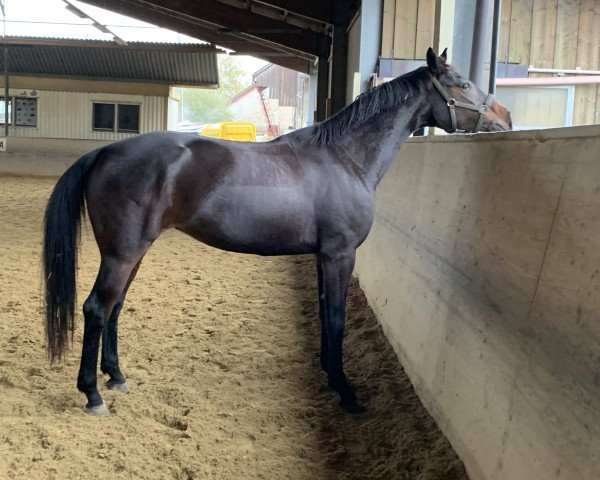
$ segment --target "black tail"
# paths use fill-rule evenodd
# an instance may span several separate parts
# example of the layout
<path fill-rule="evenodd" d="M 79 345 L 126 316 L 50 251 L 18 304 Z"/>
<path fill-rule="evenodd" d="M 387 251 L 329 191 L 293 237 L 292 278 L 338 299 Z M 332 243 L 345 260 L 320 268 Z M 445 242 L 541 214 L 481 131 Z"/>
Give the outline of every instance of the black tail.
<path fill-rule="evenodd" d="M 44 249 L 43 253 L 46 315 L 46 332 L 49 355 L 52 361 L 62 358 L 67 346 L 68 331 L 73 332 L 76 301 L 76 282 L 77 250 L 81 219 L 85 214 L 85 200 L 84 196 L 87 174 L 99 151 L 94 151 L 83 156 L 64 173 L 57 183 L 47 205 L 44 223 Z"/>

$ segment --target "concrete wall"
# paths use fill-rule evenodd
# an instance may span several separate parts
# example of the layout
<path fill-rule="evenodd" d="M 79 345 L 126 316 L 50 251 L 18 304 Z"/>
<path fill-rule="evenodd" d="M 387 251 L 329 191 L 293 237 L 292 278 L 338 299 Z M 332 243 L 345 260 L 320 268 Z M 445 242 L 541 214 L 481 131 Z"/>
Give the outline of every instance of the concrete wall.
<path fill-rule="evenodd" d="M 84 154 L 99 147 L 113 142 L 110 141 L 58 139 L 38 138 L 22 138 L 14 137 L 8 139 L 7 152 L 0 152 L 0 174 L 32 175 L 39 176 L 59 176 L 73 163 Z"/>
<path fill-rule="evenodd" d="M 464 461 L 472 479 L 501 480 L 600 479 L 600 126 L 564 129 L 419 139 L 408 142 L 378 189 L 376 219 L 370 236 L 359 250 L 356 273 L 374 310 L 421 398 Z"/>

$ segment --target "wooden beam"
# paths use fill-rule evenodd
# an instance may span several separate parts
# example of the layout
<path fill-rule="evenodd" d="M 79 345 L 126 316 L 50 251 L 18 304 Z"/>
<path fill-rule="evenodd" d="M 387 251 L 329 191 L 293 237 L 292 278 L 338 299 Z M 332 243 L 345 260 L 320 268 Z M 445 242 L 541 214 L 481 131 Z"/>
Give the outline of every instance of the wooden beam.
<path fill-rule="evenodd" d="M 553 68 L 574 69 L 577 65 L 577 53 L 580 9 L 580 0 L 559 0 L 558 5 L 556 29 L 556 36 Z"/>
<path fill-rule="evenodd" d="M 122 0 L 122 2 L 142 7 L 148 10 L 153 10 L 164 15 L 176 17 L 185 17 L 198 20 L 205 24 L 207 28 L 215 28 L 219 33 L 240 34 L 285 46 L 291 49 L 314 56 L 318 56 L 318 36 L 327 36 L 314 31 L 273 19 L 214 0 L 197 0 L 192 2 L 187 0 Z M 103 3 L 95 1 L 87 3 Z"/>
<path fill-rule="evenodd" d="M 395 18 L 396 0 L 384 0 L 382 20 L 382 35 L 380 56 L 384 58 L 394 58 L 394 26 Z"/>
<path fill-rule="evenodd" d="M 295 14 L 307 17 L 324 23 L 333 24 L 332 9 L 333 0 L 256 0 L 256 3 L 260 3 L 291 12 Z"/>
<path fill-rule="evenodd" d="M 509 61 L 510 37 L 512 4 L 510 0 L 501 2 L 501 20 L 499 44 L 497 61 L 500 63 L 504 63 Z"/>
<path fill-rule="evenodd" d="M 511 22 L 509 40 L 509 62 L 529 65 L 530 61 L 531 39 L 533 16 L 533 0 L 513 0 L 511 8 Z"/>
<path fill-rule="evenodd" d="M 416 33 L 414 59 L 425 58 L 426 54 L 428 48 L 434 46 L 434 36 L 436 12 L 436 0 L 420 0 L 418 5 L 417 16 Z"/>
<path fill-rule="evenodd" d="M 555 49 L 557 4 L 557 0 L 534 0 L 533 6 L 533 10 L 529 64 L 539 68 L 553 68 L 554 62 L 554 53 Z"/>
<path fill-rule="evenodd" d="M 209 42 L 234 51 L 239 54 L 251 55 L 269 62 L 304 73 L 308 73 L 311 60 L 311 56 L 304 57 L 300 54 L 284 47 L 271 44 L 256 39 L 242 38 L 233 35 L 223 34 L 207 28 L 201 22 L 191 19 L 174 18 L 122 0 L 83 0 L 83 2 L 130 17 L 145 21 L 154 25 L 176 31 L 197 39 Z"/>
<path fill-rule="evenodd" d="M 394 39 L 393 50 L 395 58 L 406 59 L 415 59 L 415 49 L 417 30 L 418 0 L 405 0 L 402 2 L 397 1 L 395 10 Z"/>

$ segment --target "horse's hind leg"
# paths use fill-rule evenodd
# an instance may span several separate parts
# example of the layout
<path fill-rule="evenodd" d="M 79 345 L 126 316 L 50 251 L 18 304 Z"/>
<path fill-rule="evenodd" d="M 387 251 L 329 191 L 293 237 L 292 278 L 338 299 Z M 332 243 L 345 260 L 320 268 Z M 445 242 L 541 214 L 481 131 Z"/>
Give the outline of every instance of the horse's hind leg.
<path fill-rule="evenodd" d="M 118 319 L 128 290 L 138 270 L 141 263 L 141 258 L 132 271 L 130 275 L 125 288 L 119 297 L 110 315 L 107 326 L 103 331 L 102 336 L 101 371 L 111 377 L 107 383 L 107 387 L 112 390 L 120 392 L 127 392 L 128 388 L 126 380 L 119 367 L 118 350 Z"/>
<path fill-rule="evenodd" d="M 110 378 L 107 383 L 107 387 L 112 390 L 124 392 L 128 390 L 126 380 L 120 369 L 118 359 L 117 334 L 117 328 L 118 318 L 124 302 L 125 292 L 123 292 L 117 301 L 111 313 L 107 324 L 102 333 L 102 346 L 100 367 L 102 372 L 110 376 Z"/>
<path fill-rule="evenodd" d="M 102 398 L 97 389 L 97 363 L 100 337 L 118 300 L 122 295 L 127 285 L 129 278 L 141 255 L 132 260 L 128 261 L 111 256 L 102 255 L 99 273 L 91 293 L 84 304 L 84 329 L 82 355 L 77 385 L 78 389 L 86 395 L 88 402 L 84 408 L 86 412 L 96 415 L 107 415 L 109 411 L 104 404 Z"/>

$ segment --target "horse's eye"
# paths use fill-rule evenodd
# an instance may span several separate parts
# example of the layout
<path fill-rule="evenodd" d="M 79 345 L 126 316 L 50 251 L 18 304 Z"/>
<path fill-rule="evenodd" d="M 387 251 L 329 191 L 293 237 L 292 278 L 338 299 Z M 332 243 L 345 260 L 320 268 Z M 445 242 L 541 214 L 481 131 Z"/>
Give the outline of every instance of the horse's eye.
<path fill-rule="evenodd" d="M 464 82 L 466 83 L 461 84 L 461 88 L 466 90 L 470 88 L 470 84 L 468 82 Z"/>

